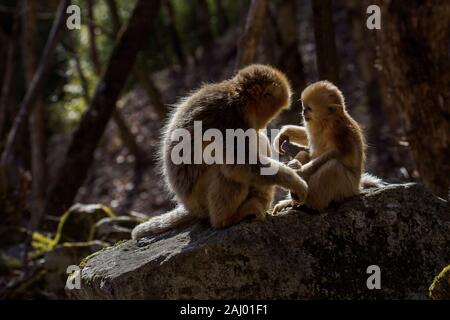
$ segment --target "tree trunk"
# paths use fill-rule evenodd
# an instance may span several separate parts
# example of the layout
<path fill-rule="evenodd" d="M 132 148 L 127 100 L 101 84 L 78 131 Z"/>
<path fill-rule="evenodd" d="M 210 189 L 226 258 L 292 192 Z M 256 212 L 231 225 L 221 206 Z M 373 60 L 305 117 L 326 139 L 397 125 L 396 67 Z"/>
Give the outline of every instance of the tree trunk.
<path fill-rule="evenodd" d="M 167 109 L 164 104 L 162 100 L 161 93 L 148 72 L 146 71 L 147 67 L 146 67 L 144 62 L 138 57 L 136 62 L 133 68 L 133 73 L 140 83 L 140 84 L 145 91 L 149 99 L 158 115 L 161 120 L 164 120 L 167 114 Z M 118 14 L 117 8 L 115 0 L 108 0 L 107 4 L 109 8 L 110 13 L 113 19 L 114 34 L 118 34 L 121 27 L 122 23 Z M 171 1 L 166 1 L 167 3 Z"/>
<path fill-rule="evenodd" d="M 121 139 L 124 144 L 129 150 L 131 154 L 135 155 L 137 163 L 143 163 L 148 160 L 149 160 L 147 156 L 144 151 L 140 148 L 131 132 L 128 128 L 125 121 L 119 111 L 115 109 L 113 114 L 113 118 L 118 129 Z M 79 76 L 83 92 L 83 96 L 85 101 L 88 106 L 92 100 L 89 95 L 88 84 L 82 68 L 80 60 L 76 52 L 72 52 L 75 62 L 76 69 Z M 131 135 L 123 134 L 125 133 L 129 133 Z"/>
<path fill-rule="evenodd" d="M 312 3 L 315 40 L 316 44 L 316 50 L 317 62 L 319 77 L 322 80 L 329 80 L 339 86 L 339 72 L 334 28 L 332 12 L 332 4 L 331 0 L 314 0 Z"/>
<path fill-rule="evenodd" d="M 0 218 L 1 224 L 12 228 L 19 227 L 22 222 L 22 212 L 26 205 L 27 197 L 29 193 L 29 182 L 24 172 L 15 166 L 9 166 L 6 168 L 0 164 Z M 6 48 L 5 70 L 4 70 L 0 103 L 0 134 L 1 144 L 3 144 L 3 133 L 8 125 L 6 119 L 12 117 L 11 106 L 14 102 L 12 92 L 14 80 L 16 64 L 16 39 L 19 35 L 20 17 L 19 13 L 21 9 L 21 5 L 17 2 L 14 16 L 12 30 L 8 35 L 4 34 L 2 35 Z M 6 241 L 9 239 L 3 239 Z"/>
<path fill-rule="evenodd" d="M 223 35 L 229 27 L 229 19 L 228 19 L 226 11 L 223 5 L 223 1 L 221 0 L 216 0 L 215 3 L 217 10 L 218 26 L 218 30 L 221 36 L 222 35 Z"/>
<path fill-rule="evenodd" d="M 295 0 L 283 0 L 279 5 L 276 17 L 276 24 L 279 31 L 281 42 L 281 52 L 277 60 L 277 67 L 281 70 L 286 73 L 291 82 L 293 91 L 292 104 L 291 108 L 282 114 L 283 123 L 289 123 L 298 125 L 301 121 L 301 112 L 302 108 L 300 98 L 301 91 L 306 87 L 306 81 L 302 59 L 302 57 L 299 49 L 300 45 L 299 40 L 299 24 L 297 20 L 297 4 Z"/>
<path fill-rule="evenodd" d="M 89 48 L 90 58 L 93 66 L 96 73 L 97 77 L 101 77 L 101 72 L 102 68 L 98 53 L 96 44 L 95 27 L 95 20 L 94 11 L 93 0 L 86 0 L 87 6 L 87 10 L 88 18 L 92 23 L 88 24 L 88 34 Z"/>
<path fill-rule="evenodd" d="M 288 75 L 294 90 L 294 93 L 301 92 L 306 85 L 304 70 L 301 55 L 299 49 L 299 45 L 297 13 L 297 6 L 295 0 L 283 0 L 278 7 L 276 19 L 277 27 L 279 31 L 281 39 L 281 53 L 278 59 L 277 66 Z"/>
<path fill-rule="evenodd" d="M 278 6 L 275 8 L 268 3 L 267 12 L 267 18 L 266 18 L 263 26 L 264 32 L 261 36 L 260 44 L 258 45 L 262 47 L 263 58 L 263 62 L 275 65 L 278 67 L 279 57 L 281 53 L 283 44 L 281 33 L 279 29 L 277 20 Z"/>
<path fill-rule="evenodd" d="M 201 44 L 204 48 L 208 48 L 212 45 L 213 39 L 213 34 L 211 29 L 210 16 L 208 5 L 208 2 L 205 0 L 197 0 L 197 16 L 199 28 L 199 39 Z"/>
<path fill-rule="evenodd" d="M 239 33 L 243 33 L 245 29 L 246 21 L 248 16 L 250 5 L 250 1 L 252 0 L 243 0 L 239 1 L 239 18 L 238 25 Z"/>
<path fill-rule="evenodd" d="M 12 88 L 12 84 L 14 80 L 16 61 L 16 39 L 18 32 L 20 23 L 19 22 L 20 18 L 19 14 L 20 6 L 21 5 L 17 4 L 16 12 L 14 15 L 14 19 L 12 31 L 9 37 L 7 37 L 7 44 L 6 61 L 4 74 L 2 82 L 1 90 L 0 103 L 0 142 L 3 137 L 3 132 L 6 125 L 6 121 L 8 114 L 10 100 Z"/>
<path fill-rule="evenodd" d="M 386 81 L 392 89 L 397 109 L 403 116 L 406 135 L 421 178 L 435 193 L 444 197 L 448 196 L 450 182 L 450 163 L 448 159 L 450 152 L 450 109 L 448 104 L 450 100 L 450 61 L 448 57 L 448 44 L 450 33 L 449 23 L 450 19 L 450 1 L 431 0 L 426 2 L 416 1 L 410 1 L 407 6 L 401 1 L 379 2 L 382 12 L 381 30 L 375 30 L 380 48 L 379 56 Z"/>
<path fill-rule="evenodd" d="M 30 115 L 29 124 L 30 137 L 31 157 L 32 184 L 31 205 L 32 211 L 37 214 L 42 208 L 43 203 L 47 186 L 46 147 L 47 149 L 46 135 L 45 106 L 41 93 L 36 98 L 35 105 Z M 23 32 L 23 57 L 25 72 L 26 88 L 28 88 L 32 80 L 37 68 L 37 59 L 38 55 L 37 38 L 36 0 L 23 0 L 23 12 L 22 16 Z"/>
<path fill-rule="evenodd" d="M 196 19 L 198 27 L 197 29 L 198 33 L 199 45 L 195 48 L 193 53 L 194 61 L 196 64 L 200 62 L 205 65 L 209 66 L 213 64 L 213 39 L 214 41 L 213 33 L 211 27 L 211 21 L 209 9 L 207 0 L 196 0 Z M 202 50 L 198 51 L 199 47 Z M 200 55 L 196 56 L 198 52 Z"/>
<path fill-rule="evenodd" d="M 137 143 L 134 135 L 133 135 L 126 122 L 119 110 L 115 109 L 113 113 L 112 117 L 118 129 L 122 141 L 125 146 L 135 158 L 137 163 L 145 163 L 146 159 L 145 152 L 141 149 Z M 87 0 L 87 4 L 88 18 L 92 23 L 88 25 L 89 35 L 89 45 L 91 60 L 98 77 L 101 77 L 102 68 L 102 64 L 99 57 L 96 42 L 94 7 L 93 0 Z M 114 34 L 118 34 L 119 28 L 120 18 L 117 11 L 117 7 L 114 1 L 111 0 L 106 3 L 110 6 L 108 11 L 112 12 L 115 8 L 116 11 L 112 13 L 113 26 L 115 27 Z"/>
<path fill-rule="evenodd" d="M 7 165 L 12 159 L 14 147 L 16 145 L 28 118 L 34 107 L 36 99 L 42 91 L 42 86 L 46 79 L 49 67 L 53 59 L 54 51 L 62 36 L 63 32 L 66 28 L 64 27 L 65 17 L 65 11 L 71 0 L 62 0 L 59 4 L 55 18 L 41 59 L 37 70 L 22 102 L 19 108 L 19 112 L 14 121 L 13 126 L 9 132 L 5 148 L 2 154 L 0 167 L 4 170 Z"/>
<path fill-rule="evenodd" d="M 121 18 L 120 18 L 117 5 L 115 0 L 106 0 L 110 16 L 111 16 L 112 23 L 115 36 L 116 35 L 118 35 L 122 26 Z"/>
<path fill-rule="evenodd" d="M 165 0 L 164 3 L 167 10 L 168 22 L 168 27 L 170 32 L 173 48 L 180 64 L 183 68 L 186 64 L 186 59 L 182 48 L 181 43 L 180 37 L 176 28 L 175 19 L 175 15 L 173 5 L 171 1 L 172 0 Z"/>
<path fill-rule="evenodd" d="M 347 2 L 347 12 L 351 26 L 353 43 L 355 50 L 356 58 L 359 71 L 364 84 L 366 102 L 370 119 L 370 124 L 368 132 L 368 144 L 375 146 L 374 151 L 376 153 L 377 167 L 384 171 L 388 171 L 392 175 L 399 165 L 392 155 L 390 149 L 393 139 L 388 139 L 383 133 L 383 127 L 390 128 L 391 133 L 396 133 L 390 127 L 388 119 L 384 111 L 386 107 L 383 102 L 377 74 L 375 67 L 376 57 L 374 41 L 373 37 L 365 25 L 366 11 L 367 6 L 359 0 L 352 0 Z"/>
<path fill-rule="evenodd" d="M 45 213 L 51 215 L 60 215 L 66 211 L 73 201 L 88 172 L 93 159 L 94 152 L 110 118 L 114 111 L 118 97 L 133 66 L 137 54 L 144 44 L 146 37 L 151 31 L 152 23 L 159 11 L 160 1 L 138 0 L 127 25 L 121 34 L 111 55 L 104 73 L 96 89 L 89 108 L 84 114 L 73 136 L 64 161 L 50 190 L 45 203 Z"/>
<path fill-rule="evenodd" d="M 146 72 L 146 68 L 144 62 L 139 58 L 133 69 L 133 73 L 138 79 L 140 84 L 144 89 L 160 119 L 160 120 L 164 120 L 166 118 L 168 110 L 162 101 L 162 99 L 160 91 L 156 85 L 148 72 Z"/>
<path fill-rule="evenodd" d="M 249 10 L 246 22 L 244 33 L 239 42 L 238 47 L 237 60 L 236 58 L 235 69 L 237 70 L 253 62 L 255 58 L 257 48 L 260 38 L 263 27 L 267 9 L 267 0 L 252 0 Z"/>

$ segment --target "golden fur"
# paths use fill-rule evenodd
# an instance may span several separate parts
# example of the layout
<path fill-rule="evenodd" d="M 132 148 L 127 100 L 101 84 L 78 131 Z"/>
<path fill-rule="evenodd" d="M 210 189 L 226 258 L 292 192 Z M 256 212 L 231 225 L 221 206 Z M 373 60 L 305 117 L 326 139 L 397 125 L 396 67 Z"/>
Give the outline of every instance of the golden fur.
<path fill-rule="evenodd" d="M 289 138 L 290 142 L 309 147 L 309 160 L 304 153 L 298 154 L 297 159 L 302 158 L 304 162 L 296 165 L 302 168 L 297 171 L 308 183 L 308 194 L 305 202 L 306 206 L 315 209 L 324 209 L 332 201 L 338 202 L 360 193 L 361 176 L 364 170 L 365 156 L 365 144 L 361 128 L 355 120 L 350 116 L 346 110 L 344 98 L 340 90 L 333 84 L 327 81 L 321 81 L 312 84 L 305 88 L 301 95 L 305 127 L 295 126 L 284 126 L 274 141 L 274 146 L 277 151 L 283 141 Z M 275 207 L 274 212 L 278 212 L 282 209 L 293 204 L 295 200 L 289 199 L 281 202 Z"/>

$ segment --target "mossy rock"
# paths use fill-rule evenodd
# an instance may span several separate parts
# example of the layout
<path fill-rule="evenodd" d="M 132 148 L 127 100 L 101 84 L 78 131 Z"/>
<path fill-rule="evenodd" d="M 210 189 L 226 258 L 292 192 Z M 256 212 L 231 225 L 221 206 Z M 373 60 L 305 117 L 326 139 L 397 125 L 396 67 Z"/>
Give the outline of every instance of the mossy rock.
<path fill-rule="evenodd" d="M 46 290 L 55 294 L 59 297 L 65 297 L 65 292 L 64 290 L 68 274 L 67 273 L 67 268 L 71 265 L 78 265 L 87 257 L 102 249 L 107 247 L 110 244 L 100 241 L 88 241 L 90 242 L 68 243 L 58 244 L 54 249 L 46 253 L 43 258 L 42 268 L 46 270 L 45 285 Z"/>
<path fill-rule="evenodd" d="M 432 299 L 437 300 L 450 300 L 450 265 L 448 265 L 448 266 L 444 268 L 434 280 L 432 284 L 429 289 L 429 294 Z"/>
<path fill-rule="evenodd" d="M 84 205 L 80 204 L 75 204 L 61 217 L 55 239 L 55 244 L 66 242 L 84 242 L 93 240 L 96 222 L 106 217 L 114 217 L 114 215 L 110 209 L 105 206 L 97 204 Z"/>

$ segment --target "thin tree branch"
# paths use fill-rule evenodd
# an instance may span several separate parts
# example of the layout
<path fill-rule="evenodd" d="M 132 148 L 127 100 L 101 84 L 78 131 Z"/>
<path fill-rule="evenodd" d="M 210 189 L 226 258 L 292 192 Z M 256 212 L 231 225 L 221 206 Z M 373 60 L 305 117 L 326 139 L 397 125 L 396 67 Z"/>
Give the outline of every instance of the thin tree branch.
<path fill-rule="evenodd" d="M 64 30 L 65 15 L 65 11 L 71 0 L 62 0 L 59 5 L 56 16 L 41 59 L 37 70 L 22 102 L 19 108 L 20 110 L 15 119 L 13 126 L 8 135 L 6 145 L 1 157 L 0 164 L 1 167 L 5 168 L 12 159 L 14 148 L 21 134 L 28 117 L 34 106 L 34 102 L 41 90 L 47 76 L 49 67 L 53 58 L 55 49 L 61 38 Z"/>

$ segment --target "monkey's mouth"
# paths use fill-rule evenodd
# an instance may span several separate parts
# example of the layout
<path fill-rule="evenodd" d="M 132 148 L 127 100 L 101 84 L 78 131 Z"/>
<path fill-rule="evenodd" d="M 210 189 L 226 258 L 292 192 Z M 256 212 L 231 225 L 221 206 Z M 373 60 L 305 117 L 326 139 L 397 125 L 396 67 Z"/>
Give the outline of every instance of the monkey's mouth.
<path fill-rule="evenodd" d="M 304 120 L 306 121 L 310 121 L 311 119 L 312 118 L 308 116 L 304 116 Z"/>

